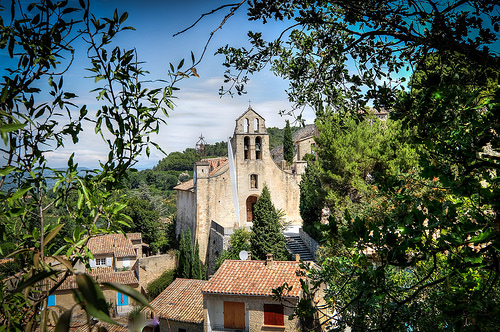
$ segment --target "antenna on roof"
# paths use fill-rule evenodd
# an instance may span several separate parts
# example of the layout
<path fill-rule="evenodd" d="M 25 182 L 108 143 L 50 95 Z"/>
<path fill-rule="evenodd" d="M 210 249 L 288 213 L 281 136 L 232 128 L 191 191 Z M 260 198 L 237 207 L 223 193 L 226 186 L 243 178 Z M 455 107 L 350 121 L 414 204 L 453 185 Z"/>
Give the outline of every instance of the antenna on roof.
<path fill-rule="evenodd" d="M 244 261 L 248 259 L 248 252 L 244 250 L 242 250 L 241 252 L 240 250 L 239 256 L 240 260 Z"/>

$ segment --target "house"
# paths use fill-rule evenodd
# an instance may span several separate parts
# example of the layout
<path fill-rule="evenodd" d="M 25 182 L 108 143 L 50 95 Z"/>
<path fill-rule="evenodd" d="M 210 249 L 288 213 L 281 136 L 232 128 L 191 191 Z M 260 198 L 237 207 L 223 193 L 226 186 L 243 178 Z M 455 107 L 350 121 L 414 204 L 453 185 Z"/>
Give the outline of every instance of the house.
<path fill-rule="evenodd" d="M 90 238 L 87 244 L 88 249 L 92 252 L 94 259 L 90 261 L 91 268 L 111 267 L 115 270 L 124 270 L 131 269 L 134 265 L 137 259 L 142 256 L 142 247 L 139 250 L 137 244 L 140 240 L 142 246 L 142 235 L 139 233 L 128 233 L 127 236 L 118 232 L 117 234 L 106 234 L 97 236 Z M 133 244 L 132 239 L 136 242 L 136 245 Z"/>
<path fill-rule="evenodd" d="M 87 245 L 88 249 L 92 252 L 94 259 L 90 260 L 90 264 L 91 270 L 90 274 L 98 283 L 111 282 L 127 285 L 141 291 L 138 277 L 137 268 L 138 253 L 142 254 L 142 237 L 140 233 L 130 233 L 126 235 L 120 233 L 116 234 L 105 234 L 93 237 L 88 240 Z M 71 308 L 75 303 L 72 293 L 77 288 L 75 275 L 71 275 L 65 280 L 49 298 L 48 302 L 48 306 L 58 310 L 67 309 Z M 108 289 L 103 288 L 103 291 L 106 301 L 110 306 L 110 311 L 112 315 L 123 315 L 127 314 L 134 309 L 135 303 L 127 295 Z M 74 268 L 75 273 L 88 273 L 84 265 L 80 261 Z M 78 317 L 82 313 L 77 310 L 74 313 L 74 317 Z"/>
<path fill-rule="evenodd" d="M 302 225 L 299 208 L 300 193 L 299 184 L 307 162 L 303 161 L 296 161 L 291 170 L 285 170 L 277 166 L 271 157 L 269 150 L 269 137 L 265 124 L 265 119 L 250 107 L 237 119 L 233 137 L 228 142 L 228 157 L 201 160 L 194 165 L 193 179 L 174 187 L 177 191 L 177 215 L 176 232 L 177 236 L 189 226 L 192 232 L 192 238 L 197 240 L 199 244 L 201 261 L 210 267 L 223 249 L 223 243 L 227 243 L 227 239 L 223 240 L 215 237 L 214 228 L 223 236 L 229 236 L 234 228 L 243 227 L 248 228 L 252 226 L 253 218 L 253 208 L 265 184 L 270 189 L 273 202 L 277 209 L 283 210 L 286 215 L 287 222 L 293 225 Z M 221 243 L 220 248 L 216 244 Z"/>
<path fill-rule="evenodd" d="M 298 318 L 289 321 L 288 317 L 292 312 L 292 307 L 297 304 L 302 295 L 301 278 L 296 272 L 300 270 L 300 261 L 274 261 L 270 253 L 266 261 L 246 260 L 226 260 L 218 270 L 202 289 L 203 297 L 204 331 L 208 332 L 224 330 L 255 331 L 267 330 L 272 331 L 296 331 L 300 328 Z M 285 294 L 286 306 L 272 299 L 273 290 L 283 285 L 285 282 L 292 288 Z"/>
<path fill-rule="evenodd" d="M 187 332 L 185 331 L 199 332 L 203 332 L 203 298 L 201 290 L 206 285 L 207 281 L 203 280 L 185 279 L 177 278 L 161 293 L 149 304 L 154 310 L 154 317 L 153 324 L 149 324 L 148 328 L 142 331 L 154 331 L 154 325 L 159 323 L 159 331 L 178 332 Z"/>
<path fill-rule="evenodd" d="M 75 303 L 73 296 L 73 290 L 77 290 L 76 275 L 69 275 L 51 296 L 49 296 L 48 303 L 48 308 L 62 311 L 70 309 Z M 91 270 L 90 276 L 99 283 L 111 282 L 129 286 L 139 291 L 139 282 L 135 275 L 134 271 L 114 271 L 112 267 L 102 267 Z M 125 315 L 134 309 L 135 303 L 125 294 L 106 288 L 102 288 L 103 294 L 110 307 L 110 313 L 112 316 Z M 73 314 L 74 318 L 80 317 L 83 313 L 81 310 L 74 309 Z M 55 284 L 56 280 L 51 282 Z"/>

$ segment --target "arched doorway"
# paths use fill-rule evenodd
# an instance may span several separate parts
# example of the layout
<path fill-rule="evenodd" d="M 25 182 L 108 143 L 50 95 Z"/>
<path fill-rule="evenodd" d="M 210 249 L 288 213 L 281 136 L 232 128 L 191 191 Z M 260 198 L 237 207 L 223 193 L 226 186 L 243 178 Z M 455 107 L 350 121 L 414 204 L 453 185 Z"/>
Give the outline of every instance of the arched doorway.
<path fill-rule="evenodd" d="M 252 222 L 253 220 L 253 211 L 255 203 L 257 202 L 258 196 L 254 195 L 252 195 L 247 198 L 246 202 L 247 218 L 247 222 Z"/>

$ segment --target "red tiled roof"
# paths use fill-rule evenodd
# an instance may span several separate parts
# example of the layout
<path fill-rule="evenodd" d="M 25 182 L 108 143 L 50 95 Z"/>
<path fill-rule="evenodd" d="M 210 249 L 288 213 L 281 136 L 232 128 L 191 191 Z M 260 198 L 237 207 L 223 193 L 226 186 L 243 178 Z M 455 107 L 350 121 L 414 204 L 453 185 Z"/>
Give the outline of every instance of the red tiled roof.
<path fill-rule="evenodd" d="M 90 332 L 98 332 L 99 328 L 105 328 L 109 332 L 128 332 L 129 330 L 126 326 L 110 324 L 106 322 L 98 321 L 96 324 L 90 327 Z M 76 319 L 72 318 L 70 325 L 70 332 L 88 332 L 89 328 L 87 320 Z M 49 327 L 49 331 L 55 331 L 55 327 Z"/>
<path fill-rule="evenodd" d="M 118 233 L 120 234 L 107 234 L 94 237 L 90 238 L 88 242 L 87 246 L 93 255 L 108 254 L 114 254 L 115 257 L 136 257 L 136 253 L 134 249 L 133 245 L 130 239 L 126 238 L 124 234 Z"/>
<path fill-rule="evenodd" d="M 209 164 L 209 175 L 213 175 L 215 173 L 227 164 L 228 164 L 228 158 L 226 157 L 221 157 L 217 158 L 213 158 L 203 159 L 201 161 Z"/>
<path fill-rule="evenodd" d="M 173 188 L 175 190 L 179 190 L 190 191 L 194 189 L 194 181 L 195 180 L 191 179 L 185 182 L 180 184 Z"/>
<path fill-rule="evenodd" d="M 185 279 L 177 278 L 161 293 L 153 300 L 150 304 L 159 317 L 175 321 L 191 323 L 202 323 L 203 319 L 203 298 L 201 290 L 203 286 L 207 284 L 207 281 L 203 280 Z"/>
<path fill-rule="evenodd" d="M 109 282 L 117 283 L 127 285 L 138 285 L 139 283 L 133 271 L 128 271 L 112 272 L 108 269 L 104 268 L 92 269 L 91 275 L 98 283 Z M 75 275 L 71 275 L 59 286 L 57 290 L 65 290 L 76 289 L 77 287 Z"/>
<path fill-rule="evenodd" d="M 286 283 L 293 288 L 288 293 L 286 297 L 299 297 L 301 293 L 300 279 L 304 277 L 299 277 L 295 274 L 300 268 L 300 263 L 295 261 L 273 261 L 268 266 L 265 261 L 258 261 L 252 260 L 248 261 L 230 260 L 226 260 L 202 290 L 203 293 L 210 294 L 242 295 L 255 296 L 273 296 L 272 290 Z"/>

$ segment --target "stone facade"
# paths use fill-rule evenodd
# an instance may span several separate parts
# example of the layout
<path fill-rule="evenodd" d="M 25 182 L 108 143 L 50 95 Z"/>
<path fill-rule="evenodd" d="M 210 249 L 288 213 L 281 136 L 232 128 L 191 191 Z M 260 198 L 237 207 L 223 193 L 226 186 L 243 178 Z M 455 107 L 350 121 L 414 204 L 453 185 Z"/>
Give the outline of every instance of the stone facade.
<path fill-rule="evenodd" d="M 237 302 L 244 303 L 245 327 L 244 331 L 298 331 L 300 327 L 298 317 L 288 321 L 288 316 L 293 313 L 293 307 L 297 305 L 297 299 L 292 299 L 283 307 L 284 321 L 284 326 L 273 326 L 264 324 L 264 304 L 271 304 L 276 305 L 277 301 L 273 301 L 272 297 L 258 296 L 238 296 L 218 295 L 204 294 L 204 331 L 208 332 L 215 331 L 224 330 L 224 302 Z"/>
<path fill-rule="evenodd" d="M 190 227 L 194 239 L 198 240 L 200 248 L 200 258 L 204 264 L 208 261 L 209 252 L 208 248 L 212 221 L 214 221 L 225 229 L 232 229 L 240 227 L 251 228 L 253 217 L 253 207 L 265 184 L 269 188 L 273 203 L 277 209 L 282 209 L 286 214 L 286 221 L 293 225 L 302 225 L 299 210 L 299 185 L 305 166 L 304 162 L 298 163 L 290 170 L 283 170 L 272 160 L 269 150 L 269 138 L 265 124 L 265 119 L 250 108 L 237 119 L 234 134 L 229 143 L 230 149 L 228 158 L 205 159 L 195 164 L 193 179 L 176 187 L 177 193 L 177 221 L 176 234 L 179 235 L 181 231 Z"/>

